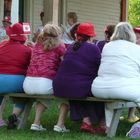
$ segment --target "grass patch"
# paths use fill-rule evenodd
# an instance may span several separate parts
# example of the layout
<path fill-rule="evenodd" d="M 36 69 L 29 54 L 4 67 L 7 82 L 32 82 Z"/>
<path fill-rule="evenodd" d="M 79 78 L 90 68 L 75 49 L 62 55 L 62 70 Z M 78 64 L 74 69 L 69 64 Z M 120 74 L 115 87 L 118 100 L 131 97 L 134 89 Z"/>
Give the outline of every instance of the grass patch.
<path fill-rule="evenodd" d="M 66 121 L 66 126 L 72 131 L 69 133 L 63 133 L 65 134 L 55 132 L 53 131 L 53 127 L 56 123 L 58 115 L 58 102 L 54 101 L 53 101 L 51 106 L 50 109 L 46 110 L 43 115 L 42 121 L 42 125 L 47 127 L 47 131 L 43 132 L 35 132 L 30 130 L 30 127 L 34 119 L 34 116 L 35 112 L 34 107 L 32 110 L 28 121 L 24 130 L 7 130 L 7 128 L 3 127 L 4 128 L 0 128 L 0 140 L 45 140 L 43 139 L 50 140 L 89 140 L 93 139 L 100 140 L 106 140 L 110 139 L 108 138 L 104 135 L 102 136 L 85 133 L 83 133 L 79 131 L 80 124 L 81 123 L 77 122 L 78 123 L 70 121 L 70 119 L 69 117 Z M 120 121 L 116 136 L 116 137 L 113 138 L 113 140 L 125 140 L 130 139 L 125 136 L 125 135 L 128 131 L 132 125 L 133 124 L 126 122 L 128 121 L 122 120 L 124 121 Z M 13 106 L 9 103 L 6 107 L 4 113 L 4 117 L 6 121 L 8 117 L 12 111 Z M 124 116 L 127 116 L 127 110 L 124 110 L 123 113 Z"/>

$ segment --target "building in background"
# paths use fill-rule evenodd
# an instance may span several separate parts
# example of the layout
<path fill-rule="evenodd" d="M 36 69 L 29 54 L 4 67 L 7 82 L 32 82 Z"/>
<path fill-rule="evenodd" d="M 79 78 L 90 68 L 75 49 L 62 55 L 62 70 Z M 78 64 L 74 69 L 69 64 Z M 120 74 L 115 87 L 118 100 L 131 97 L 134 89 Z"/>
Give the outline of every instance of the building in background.
<path fill-rule="evenodd" d="M 45 23 L 52 21 L 55 23 L 61 24 L 65 25 L 67 20 L 66 16 L 68 12 L 73 11 L 77 13 L 79 22 L 91 22 L 95 24 L 95 28 L 97 33 L 97 39 L 100 39 L 104 37 L 103 30 L 106 24 L 116 24 L 120 21 L 125 21 L 127 20 L 127 16 L 128 10 L 127 12 L 128 6 L 128 1 L 126 0 L 85 0 L 35 0 L 0 0 L 0 20 L 2 20 L 4 16 L 9 15 L 11 15 L 12 10 L 18 14 L 14 14 L 14 16 L 19 16 L 11 19 L 27 22 L 30 22 L 32 30 L 32 32 L 34 32 L 36 27 L 41 24 L 40 17 L 40 12 L 43 11 L 45 15 L 44 20 Z M 12 3 L 15 7 L 12 8 Z"/>

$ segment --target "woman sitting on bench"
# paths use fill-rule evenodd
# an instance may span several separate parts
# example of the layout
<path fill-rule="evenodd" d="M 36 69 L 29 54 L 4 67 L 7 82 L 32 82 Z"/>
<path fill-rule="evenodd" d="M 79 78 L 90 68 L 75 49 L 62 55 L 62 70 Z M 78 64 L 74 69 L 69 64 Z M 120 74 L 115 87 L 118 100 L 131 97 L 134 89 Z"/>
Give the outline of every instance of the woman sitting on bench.
<path fill-rule="evenodd" d="M 136 36 L 131 25 L 129 23 L 125 22 L 121 22 L 116 25 L 115 30 L 111 38 L 111 39 L 110 43 L 106 44 L 104 48 L 103 47 L 101 62 L 98 73 L 98 75 L 94 80 L 92 84 L 92 92 L 95 97 L 97 97 L 107 99 L 122 99 L 135 102 L 140 104 L 140 46 L 136 44 Z"/>
<path fill-rule="evenodd" d="M 9 40 L 7 41 L 2 42 L 0 45 L 0 94 L 20 93 L 23 93 L 23 83 L 26 73 L 30 61 L 31 53 L 31 49 L 24 45 L 25 42 L 27 38 L 23 29 L 23 25 L 20 23 L 16 23 L 11 27 L 7 28 L 6 32 L 9 37 Z M 15 118 L 17 122 L 17 116 L 20 114 L 24 107 L 24 104 L 16 104 L 14 108 L 13 114 L 9 117 L 8 128 L 12 128 L 16 126 L 15 125 L 13 122 L 11 125 L 11 121 L 15 120 Z M 4 98 L 0 97 L 0 127 L 6 125 L 2 118 L 1 105 L 3 99 Z"/>
<path fill-rule="evenodd" d="M 49 95 L 53 94 L 52 81 L 54 78 L 62 58 L 65 52 L 65 46 L 62 41 L 61 38 L 61 34 L 62 36 L 61 30 L 57 25 L 51 24 L 46 24 L 43 29 L 42 33 L 40 34 L 34 47 L 33 46 L 33 50 L 31 58 L 30 65 L 27 72 L 27 77 L 26 77 L 23 85 L 24 89 L 25 92 L 30 95 Z M 39 131 L 43 131 L 47 129 L 41 125 L 41 117 L 47 105 L 47 101 L 41 101 L 39 100 L 36 105 L 36 113 L 34 122 L 31 126 L 31 130 Z M 60 116 L 62 117 L 60 121 L 59 120 L 59 125 L 55 131 L 62 132 L 68 132 L 69 130 L 65 128 L 64 124 L 64 120 L 68 111 L 68 105 L 66 104 L 61 104 L 60 109 Z"/>
<path fill-rule="evenodd" d="M 93 24 L 89 23 L 81 23 L 78 27 L 77 31 L 76 32 L 76 40 L 73 44 L 68 47 L 67 51 L 55 77 L 53 82 L 54 94 L 55 96 L 64 98 L 73 99 L 84 99 L 89 96 L 92 96 L 91 91 L 91 87 L 92 81 L 97 75 L 98 68 L 100 63 L 100 57 L 101 59 L 100 51 L 98 47 L 92 43 L 92 40 L 96 35 Z M 71 119 L 75 121 L 82 120 L 82 124 L 80 128 L 81 131 L 88 132 L 93 134 L 98 133 L 105 133 L 105 129 L 104 122 L 101 120 L 104 120 L 104 104 L 100 102 L 78 101 L 70 101 L 70 109 Z M 96 120 L 100 124 L 98 128 L 93 127 L 92 122 L 96 123 L 95 122 Z"/>

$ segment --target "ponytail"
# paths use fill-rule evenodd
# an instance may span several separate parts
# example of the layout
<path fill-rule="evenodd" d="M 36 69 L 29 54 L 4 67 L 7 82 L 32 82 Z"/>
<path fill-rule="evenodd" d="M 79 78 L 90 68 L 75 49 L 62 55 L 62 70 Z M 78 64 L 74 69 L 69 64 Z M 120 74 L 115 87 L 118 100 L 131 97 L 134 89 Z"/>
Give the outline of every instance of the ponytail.
<path fill-rule="evenodd" d="M 83 42 L 77 41 L 76 41 L 73 46 L 73 50 L 76 51 L 81 47 L 81 43 Z"/>
<path fill-rule="evenodd" d="M 90 36 L 89 36 L 82 34 L 78 34 L 77 36 L 77 40 L 74 44 L 73 46 L 73 50 L 76 51 L 81 47 L 82 42 L 85 42 L 90 39 Z"/>

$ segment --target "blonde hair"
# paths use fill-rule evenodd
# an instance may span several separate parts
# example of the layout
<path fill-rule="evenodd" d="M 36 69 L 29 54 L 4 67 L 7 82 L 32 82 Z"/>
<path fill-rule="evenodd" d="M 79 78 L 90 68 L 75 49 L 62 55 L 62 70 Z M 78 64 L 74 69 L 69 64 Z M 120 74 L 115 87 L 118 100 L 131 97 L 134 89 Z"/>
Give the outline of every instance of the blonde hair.
<path fill-rule="evenodd" d="M 43 29 L 43 32 L 40 33 L 37 40 L 39 42 L 43 45 L 45 51 L 47 51 L 51 50 L 55 48 L 60 44 L 62 43 L 61 37 L 62 33 L 62 32 L 59 26 L 52 24 L 46 24 Z"/>
<path fill-rule="evenodd" d="M 131 42 L 136 43 L 136 36 L 131 25 L 132 24 L 130 24 L 127 22 L 121 22 L 117 24 L 115 28 L 114 32 L 111 38 L 111 41 L 116 40 L 126 40 Z"/>

